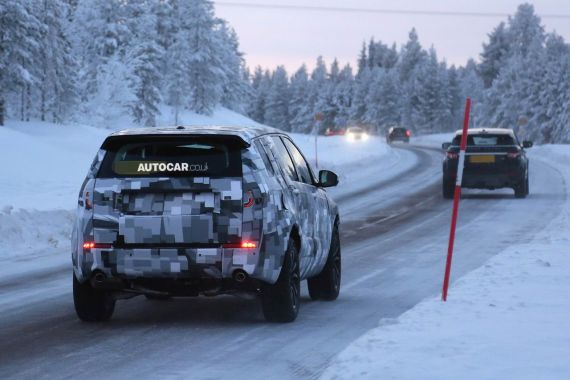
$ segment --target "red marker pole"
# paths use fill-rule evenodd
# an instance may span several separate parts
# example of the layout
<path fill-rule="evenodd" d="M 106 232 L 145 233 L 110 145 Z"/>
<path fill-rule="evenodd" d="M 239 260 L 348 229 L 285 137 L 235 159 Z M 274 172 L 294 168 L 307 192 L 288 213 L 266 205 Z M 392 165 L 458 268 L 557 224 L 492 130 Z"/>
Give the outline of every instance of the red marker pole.
<path fill-rule="evenodd" d="M 450 231 L 447 257 L 442 294 L 442 299 L 445 303 L 447 299 L 447 295 L 450 277 L 452 259 L 458 212 L 459 202 L 461 195 L 461 187 L 464 165 L 467 140 L 467 133 L 468 129 L 471 105 L 471 98 L 466 98 L 464 120 L 458 163 L 456 178 L 456 184 L 454 194 L 452 217 Z"/>

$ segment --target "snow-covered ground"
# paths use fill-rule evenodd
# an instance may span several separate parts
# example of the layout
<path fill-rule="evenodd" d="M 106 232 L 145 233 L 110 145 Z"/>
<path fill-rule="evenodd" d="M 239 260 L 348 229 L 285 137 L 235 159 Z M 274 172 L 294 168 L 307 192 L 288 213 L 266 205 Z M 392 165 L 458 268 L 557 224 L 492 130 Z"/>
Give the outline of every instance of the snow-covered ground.
<path fill-rule="evenodd" d="M 0 128 L 0 223 L 0 259 L 30 256 L 63 255 L 68 259 L 69 239 L 79 187 L 94 156 L 105 137 L 115 129 L 135 127 L 125 119 L 123 124 L 118 122 L 111 128 L 97 128 L 83 124 L 59 125 L 42 122 L 21 122 L 9 120 L 6 127 Z M 351 190 L 351 183 L 357 183 L 348 179 L 354 171 L 365 160 L 385 161 L 388 168 L 398 161 L 396 155 L 391 155 L 392 150 L 377 137 L 361 143 L 348 143 L 343 136 L 328 137 L 318 136 L 319 167 L 337 171 L 342 181 L 336 193 Z M 179 114 L 179 124 L 190 125 L 256 125 L 257 123 L 235 112 L 220 108 L 211 116 L 203 116 L 186 111 Z M 314 136 L 292 134 L 293 138 L 310 161 L 314 163 L 315 151 Z M 166 108 L 162 125 L 174 125 L 174 120 Z"/>
<path fill-rule="evenodd" d="M 566 198 L 560 215 L 529 242 L 511 246 L 491 259 L 484 265 L 456 281 L 450 288 L 447 302 L 443 303 L 438 296 L 425 300 L 396 319 L 381 319 L 378 327 L 365 334 L 343 351 L 323 375 L 322 379 L 351 379 L 355 378 L 376 379 L 494 379 L 501 378 L 524 379 L 566 379 L 570 377 L 570 257 L 568 249 L 570 241 L 570 200 Z M 530 152 L 531 160 L 544 159 L 562 174 L 566 184 L 570 183 L 570 146 L 540 146 Z M 528 215 L 528 218 L 540 218 L 540 215 Z"/>

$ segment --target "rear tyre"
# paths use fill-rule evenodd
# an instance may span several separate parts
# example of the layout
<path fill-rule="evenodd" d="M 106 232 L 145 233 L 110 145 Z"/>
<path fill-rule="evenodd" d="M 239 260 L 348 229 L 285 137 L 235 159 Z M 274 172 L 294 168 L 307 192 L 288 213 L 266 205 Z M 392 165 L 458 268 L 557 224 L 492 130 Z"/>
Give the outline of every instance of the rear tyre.
<path fill-rule="evenodd" d="M 80 283 L 73 274 L 73 295 L 75 310 L 79 319 L 86 322 L 99 322 L 109 320 L 113 314 L 115 305 L 115 301 L 110 292 L 93 289 L 89 281 L 82 283 Z"/>
<path fill-rule="evenodd" d="M 276 283 L 272 285 L 267 284 L 262 289 L 262 305 L 263 313 L 267 321 L 284 323 L 294 321 L 298 314 L 300 303 L 300 277 L 298 249 L 296 244 L 291 238 L 285 255 L 282 270 Z"/>
<path fill-rule="evenodd" d="M 155 295 L 145 294 L 146 299 L 152 301 L 166 301 L 171 299 L 171 296 L 167 295 Z"/>
<path fill-rule="evenodd" d="M 443 198 L 448 199 L 452 199 L 454 196 L 454 183 L 448 179 L 444 177 L 442 183 L 442 192 Z"/>
<path fill-rule="evenodd" d="M 339 232 L 336 224 L 332 233 L 331 245 L 326 263 L 320 274 L 307 280 L 308 288 L 310 297 L 314 300 L 319 300 L 332 301 L 337 299 L 340 291 L 341 275 L 341 253 Z"/>
<path fill-rule="evenodd" d="M 529 193 L 529 191 L 528 178 L 523 179 L 519 184 L 514 187 L 515 197 L 518 198 L 525 198 Z"/>

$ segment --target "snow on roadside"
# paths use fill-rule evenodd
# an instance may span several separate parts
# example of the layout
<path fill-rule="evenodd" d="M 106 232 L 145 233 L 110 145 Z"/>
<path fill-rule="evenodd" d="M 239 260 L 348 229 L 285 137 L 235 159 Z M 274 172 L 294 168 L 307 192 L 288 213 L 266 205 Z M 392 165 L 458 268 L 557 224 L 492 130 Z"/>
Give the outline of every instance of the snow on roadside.
<path fill-rule="evenodd" d="M 452 284 L 447 303 L 441 303 L 439 296 L 425 300 L 395 320 L 381 320 L 379 326 L 365 334 L 346 348 L 323 374 L 322 379 L 392 379 L 482 379 L 506 378 L 521 379 L 567 379 L 570 373 L 570 282 L 570 256 L 567 249 L 570 244 L 570 200 L 567 199 L 561 214 L 530 243 L 513 246 L 490 259 L 484 266 L 468 274 Z M 535 148 L 530 157 L 546 159 L 563 174 L 566 182 L 570 184 L 570 146 L 542 146 Z"/>
<path fill-rule="evenodd" d="M 451 142 L 452 138 L 454 137 L 454 133 L 441 133 L 439 134 L 432 134 L 428 135 L 412 136 L 411 143 L 418 145 L 434 147 L 441 148 L 442 143 Z"/>
<path fill-rule="evenodd" d="M 104 139 L 113 129 L 97 128 L 80 124 L 60 125 L 43 122 L 21 122 L 9 120 L 6 126 L 0 128 L 0 221 L 0 258 L 12 259 L 27 255 L 42 256 L 62 253 L 68 261 L 69 237 L 80 185 L 93 158 Z M 342 189 L 346 188 L 350 181 L 344 181 L 356 165 L 367 159 L 377 160 L 389 154 L 391 150 L 380 139 L 372 138 L 364 143 L 350 144 L 342 137 L 318 137 L 320 167 L 339 171 Z M 244 116 L 220 107 L 210 116 L 204 116 L 185 111 L 179 115 L 180 124 L 189 125 L 255 125 L 259 124 Z M 314 156 L 314 136 L 291 134 L 293 138 L 311 162 Z M 135 127 L 126 120 L 117 123 L 112 127 L 121 129 Z M 173 125 L 173 121 L 169 121 L 168 110 L 164 110 L 163 125 Z"/>

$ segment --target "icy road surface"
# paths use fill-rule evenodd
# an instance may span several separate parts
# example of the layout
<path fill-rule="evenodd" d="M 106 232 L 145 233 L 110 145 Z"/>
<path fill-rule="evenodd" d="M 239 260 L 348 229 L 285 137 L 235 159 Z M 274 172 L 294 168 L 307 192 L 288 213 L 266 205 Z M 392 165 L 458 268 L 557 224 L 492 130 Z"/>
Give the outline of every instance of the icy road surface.
<path fill-rule="evenodd" d="M 377 174 L 378 181 L 366 179 L 374 170 L 374 162 L 365 162 L 345 178 L 363 184 L 343 191 L 334 192 L 342 210 L 343 278 L 340 298 L 335 302 L 311 302 L 305 290 L 298 320 L 290 324 L 267 324 L 256 301 L 230 297 L 203 298 L 166 301 L 148 301 L 141 297 L 118 303 L 114 318 L 107 324 L 86 324 L 78 321 L 73 310 L 71 294 L 71 266 L 31 278 L 20 277 L 0 280 L 0 378 L 61 378 L 65 377 L 124 378 L 228 378 L 245 377 L 253 379 L 282 378 L 318 378 L 340 351 L 368 330 L 376 327 L 380 318 L 395 318 L 425 298 L 436 294 L 440 291 L 448 234 L 451 202 L 441 199 L 440 173 L 442 153 L 435 149 L 402 146 L 396 149 L 394 166 L 402 169 Z M 531 154 L 531 194 L 526 200 L 514 199 L 511 190 L 490 192 L 466 191 L 461 205 L 452 280 L 480 266 L 489 258 L 512 244 L 529 240 L 557 215 L 568 194 L 563 177 L 548 163 Z"/>

